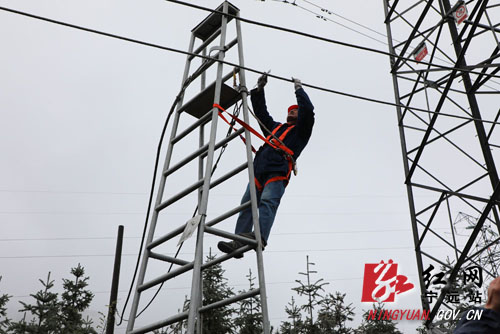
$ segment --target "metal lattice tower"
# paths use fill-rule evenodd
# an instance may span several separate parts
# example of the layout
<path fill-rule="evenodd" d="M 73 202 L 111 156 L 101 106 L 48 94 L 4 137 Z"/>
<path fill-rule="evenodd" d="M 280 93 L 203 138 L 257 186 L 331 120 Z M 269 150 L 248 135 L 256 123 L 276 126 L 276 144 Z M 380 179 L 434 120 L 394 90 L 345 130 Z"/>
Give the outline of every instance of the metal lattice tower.
<path fill-rule="evenodd" d="M 216 308 L 260 295 L 262 309 L 264 334 L 270 333 L 263 264 L 262 247 L 259 229 L 257 199 L 254 178 L 252 150 L 250 132 L 242 128 L 221 139 L 217 137 L 219 109 L 214 107 L 215 103 L 226 109 L 237 103 L 241 103 L 244 122 L 249 123 L 245 74 L 243 69 L 236 68 L 224 75 L 224 60 L 229 50 L 236 46 L 239 66 L 244 66 L 243 48 L 240 21 L 233 17 L 239 17 L 239 9 L 227 1 L 215 9 L 220 13 L 213 13 L 193 29 L 189 47 L 191 55 L 187 57 L 182 84 L 182 92 L 176 106 L 167 152 L 140 269 L 126 333 L 133 334 L 144 333 L 183 321 L 187 319 L 187 334 L 202 333 L 202 315 Z M 256 253 L 259 287 L 249 291 L 209 305 L 202 305 L 203 294 L 202 274 L 203 270 L 232 258 L 237 253 L 242 253 L 253 249 Z M 156 289 L 162 283 L 186 273 L 192 273 L 189 310 L 180 313 L 139 328 L 135 328 L 135 321 L 140 309 L 141 294 L 148 290 Z M 209 194 L 212 188 L 220 185 L 244 170 L 248 171 L 251 198 L 249 202 L 241 204 L 218 216 L 212 217 L 208 214 Z M 230 141 L 244 135 L 245 145 L 237 144 L 246 147 L 245 161 L 237 167 L 218 178 L 213 177 L 215 152 L 225 148 Z M 256 240 L 251 239 L 216 229 L 215 225 L 250 207 L 252 211 Z M 203 250 L 204 238 L 207 233 L 221 237 L 239 241 L 245 245 L 232 254 L 226 254 L 203 264 Z M 167 255 L 156 250 L 168 243 L 175 245 L 179 239 L 183 240 L 197 230 L 194 246 L 194 259 L 188 260 Z M 192 199 L 193 208 L 197 205 L 196 215 L 179 218 L 177 215 L 170 216 L 168 211 L 175 202 L 189 198 L 188 194 L 197 193 Z M 201 77 L 201 91 L 184 104 L 184 92 L 189 84 Z M 197 162 L 197 176 L 192 184 L 184 177 L 176 176 L 191 162 Z M 162 274 L 158 276 L 147 275 L 149 260 L 163 261 Z M 159 227 L 160 214 L 167 218 L 160 223 L 170 223 L 168 233 L 158 236 L 154 233 Z M 192 144 L 182 146 L 182 142 L 196 129 L 199 133 L 195 149 Z M 169 197 L 163 193 L 169 189 L 169 185 L 182 184 L 182 190 Z M 191 63 L 196 58 L 193 54 L 203 55 L 204 59 L 199 67 L 191 72 Z M 174 147 L 180 146 L 181 158 L 176 163 L 172 163 Z M 216 80 L 205 88 L 206 75 L 215 74 Z M 231 87 L 224 83 L 232 78 L 236 81 L 237 74 L 241 84 Z M 227 44 L 226 40 L 230 32 L 234 32 L 237 36 Z M 177 266 L 167 272 L 168 264 L 173 264 Z M 216 65 L 215 73 L 208 71 L 212 65 Z M 235 28 L 230 31 L 230 21 L 234 22 Z M 205 133 L 205 125 L 210 125 L 209 133 Z M 186 154 L 186 148 L 191 148 L 192 153 Z M 206 134 L 210 138 L 205 142 Z"/>
<path fill-rule="evenodd" d="M 462 278 L 463 269 L 476 264 L 482 267 L 485 283 L 497 276 L 496 266 L 483 266 L 480 258 L 489 258 L 488 248 L 497 244 L 500 227 L 498 210 L 500 190 L 496 164 L 499 153 L 500 138 L 496 123 L 500 115 L 500 81 L 498 60 L 500 43 L 500 3 L 484 0 L 461 1 L 451 4 L 449 0 L 424 1 L 394 0 L 383 0 L 389 47 L 391 70 L 397 106 L 397 113 L 409 203 L 423 309 L 431 310 L 426 326 L 432 329 L 436 314 L 440 308 L 456 308 L 445 299 L 447 289 Z M 439 291 L 438 296 L 431 302 L 425 297 L 429 291 L 424 283 L 423 272 L 430 266 L 447 268 L 447 286 Z M 469 228 L 457 231 L 454 221 L 460 214 L 466 214 L 475 218 Z M 486 229 L 496 233 L 485 245 L 482 233 Z"/>

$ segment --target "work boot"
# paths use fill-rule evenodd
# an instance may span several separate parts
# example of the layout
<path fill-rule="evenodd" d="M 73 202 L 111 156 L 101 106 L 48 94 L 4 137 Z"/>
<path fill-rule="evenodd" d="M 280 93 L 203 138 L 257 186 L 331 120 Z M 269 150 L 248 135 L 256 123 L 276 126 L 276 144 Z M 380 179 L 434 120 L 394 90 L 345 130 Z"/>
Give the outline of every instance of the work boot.
<path fill-rule="evenodd" d="M 245 233 L 238 234 L 240 235 L 250 239 L 256 240 L 255 233 L 253 232 L 249 232 Z M 267 245 L 267 243 L 264 239 L 260 239 L 262 240 L 262 250 L 264 250 Z"/>
<path fill-rule="evenodd" d="M 227 254 L 229 254 L 244 246 L 245 244 L 241 242 L 237 241 L 233 241 L 229 242 L 220 241 L 217 246 L 219 250 Z M 237 234 L 250 239 L 251 239 L 255 240 L 255 236 L 254 232 L 246 232 L 248 233 L 243 233 Z M 243 258 L 243 253 L 238 253 L 240 254 L 234 255 L 234 258 Z M 262 241 L 262 250 L 264 250 L 264 248 L 267 244 L 267 243 L 263 238 Z"/>
<path fill-rule="evenodd" d="M 245 245 L 237 241 L 233 241 L 229 242 L 220 241 L 217 245 L 218 249 L 223 252 L 227 254 L 230 254 L 243 246 Z M 234 258 L 243 258 L 243 253 L 239 253 L 234 255 Z"/>

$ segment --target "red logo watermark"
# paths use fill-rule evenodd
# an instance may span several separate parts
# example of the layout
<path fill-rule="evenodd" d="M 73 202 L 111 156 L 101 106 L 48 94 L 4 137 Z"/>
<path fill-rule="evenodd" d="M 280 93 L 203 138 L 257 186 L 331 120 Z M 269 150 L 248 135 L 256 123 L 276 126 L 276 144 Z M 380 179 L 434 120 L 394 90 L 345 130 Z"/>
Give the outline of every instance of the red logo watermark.
<path fill-rule="evenodd" d="M 395 296 L 415 288 L 413 284 L 409 282 L 407 277 L 403 275 L 398 275 L 398 265 L 391 260 L 387 263 L 382 262 L 378 263 L 369 263 L 365 264 L 362 298 L 361 302 L 374 302 L 378 301 L 383 302 L 395 302 Z"/>

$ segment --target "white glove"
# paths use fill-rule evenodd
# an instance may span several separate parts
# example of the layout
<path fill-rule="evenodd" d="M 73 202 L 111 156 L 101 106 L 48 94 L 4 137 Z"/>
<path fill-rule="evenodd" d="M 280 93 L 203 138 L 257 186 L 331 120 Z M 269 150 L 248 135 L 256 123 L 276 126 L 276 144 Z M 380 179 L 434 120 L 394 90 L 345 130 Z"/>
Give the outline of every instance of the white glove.
<path fill-rule="evenodd" d="M 299 90 L 298 89 L 302 88 L 302 84 L 300 80 L 301 79 L 295 78 L 292 77 L 292 82 L 293 80 L 295 90 Z"/>
<path fill-rule="evenodd" d="M 259 91 L 262 90 L 267 83 L 267 73 L 266 73 L 262 75 L 258 78 L 257 85 L 257 87 Z"/>

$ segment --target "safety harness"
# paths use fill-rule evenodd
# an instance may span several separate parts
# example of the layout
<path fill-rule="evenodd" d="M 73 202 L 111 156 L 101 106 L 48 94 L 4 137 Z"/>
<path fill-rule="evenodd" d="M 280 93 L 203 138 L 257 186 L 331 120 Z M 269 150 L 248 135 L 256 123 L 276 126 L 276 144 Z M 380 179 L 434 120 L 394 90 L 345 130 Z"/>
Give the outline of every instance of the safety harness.
<path fill-rule="evenodd" d="M 293 169 L 294 163 L 292 156 L 294 152 L 289 149 L 283 144 L 282 144 L 288 132 L 292 130 L 296 125 L 289 126 L 279 137 L 279 142 L 275 138 L 271 139 L 271 137 L 275 136 L 278 131 L 285 124 L 278 125 L 266 139 L 266 143 L 269 142 L 271 143 L 273 148 L 279 151 L 283 151 L 282 148 L 283 147 L 287 148 L 292 154 L 284 154 L 286 159 L 288 162 L 288 170 L 286 176 L 276 176 L 271 178 L 267 180 L 263 187 L 255 177 L 255 183 L 258 190 L 262 191 L 265 186 L 269 183 L 282 180 L 285 181 L 285 186 L 287 186 Z"/>
<path fill-rule="evenodd" d="M 288 171 L 286 176 L 276 176 L 269 179 L 266 182 L 263 186 L 260 183 L 256 178 L 254 179 L 256 187 L 260 192 L 268 183 L 279 181 L 285 181 L 285 186 L 287 186 L 291 175 L 292 170 L 295 172 L 293 156 L 294 152 L 286 146 L 283 142 L 288 133 L 296 126 L 294 125 L 290 126 L 279 136 L 277 140 L 275 135 L 284 124 L 281 124 L 274 128 L 270 135 L 266 138 L 248 124 L 228 112 L 218 104 L 214 104 L 213 106 L 219 109 L 218 115 L 234 130 L 237 131 L 234 127 L 224 116 L 221 112 L 226 112 L 230 117 L 246 129 L 248 130 L 274 149 L 284 154 L 285 157 L 288 163 Z M 240 134 L 240 138 L 246 143 L 245 139 Z M 256 152 L 255 148 L 252 145 L 252 149 L 254 153 Z"/>

